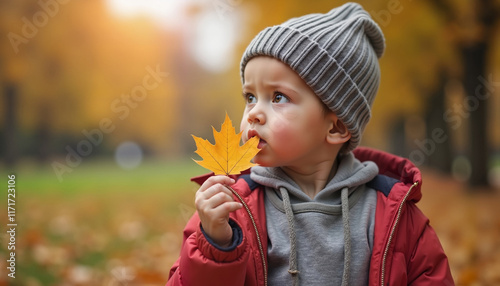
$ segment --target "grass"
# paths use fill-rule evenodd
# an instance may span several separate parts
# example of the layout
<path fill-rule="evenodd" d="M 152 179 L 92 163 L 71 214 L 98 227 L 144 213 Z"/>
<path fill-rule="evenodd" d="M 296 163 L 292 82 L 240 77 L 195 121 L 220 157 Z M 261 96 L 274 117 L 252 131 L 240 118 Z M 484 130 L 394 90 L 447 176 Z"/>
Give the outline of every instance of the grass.
<path fill-rule="evenodd" d="M 69 172 L 62 174 L 60 181 L 49 163 L 42 166 L 30 164 L 25 164 L 17 168 L 15 172 L 17 179 L 18 187 L 22 188 L 24 192 L 31 193 L 44 193 L 57 191 L 74 192 L 91 192 L 96 191 L 100 192 L 104 190 L 110 192 L 127 190 L 136 191 L 137 189 L 154 191 L 166 188 L 173 189 L 184 186 L 188 182 L 190 177 L 204 172 L 202 168 L 198 167 L 193 161 L 189 160 L 163 161 L 147 161 L 135 169 L 131 170 L 125 170 L 118 167 L 115 162 L 103 160 L 89 160 L 74 168 Z M 4 178 L 7 173 L 5 169 L 0 173 Z"/>
<path fill-rule="evenodd" d="M 177 258 L 184 225 L 189 216 L 194 212 L 193 201 L 196 186 L 188 178 L 206 172 L 188 159 L 173 161 L 147 161 L 134 170 L 122 170 L 113 161 L 91 160 L 85 161 L 71 172 L 64 174 L 60 182 L 50 165 L 41 166 L 25 163 L 16 168 L 16 224 L 16 280 L 11 280 L 5 275 L 0 276 L 0 285 L 146 285 L 165 285 L 169 268 Z M 8 254 L 3 238 L 0 250 L 1 261 L 5 261 Z M 1 225 L 7 225 L 6 211 L 0 217 Z M 0 175 L 7 184 L 7 170 L 2 169 Z M 0 203 L 6 205 L 8 196 L 2 195 Z"/>

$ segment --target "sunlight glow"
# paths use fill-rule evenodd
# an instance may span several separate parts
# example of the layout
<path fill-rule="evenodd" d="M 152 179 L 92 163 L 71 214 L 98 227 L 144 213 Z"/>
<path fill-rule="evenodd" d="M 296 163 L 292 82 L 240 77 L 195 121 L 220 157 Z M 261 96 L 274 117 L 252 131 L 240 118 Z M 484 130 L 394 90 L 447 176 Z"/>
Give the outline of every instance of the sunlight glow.
<path fill-rule="evenodd" d="M 222 21 L 215 12 L 210 10 L 197 17 L 194 22 L 193 32 L 191 40 L 190 50 L 193 56 L 200 65 L 207 70 L 215 73 L 222 72 L 230 68 L 233 63 L 233 58 L 238 38 L 239 25 L 238 18 L 234 15 L 228 16 Z"/>
<path fill-rule="evenodd" d="M 109 8 L 116 15 L 124 17 L 131 17 L 139 15 L 143 15 L 149 17 L 163 25 L 172 26 L 181 25 L 185 17 L 185 9 L 190 2 L 191 1 L 175 0 L 107 0 Z"/>
<path fill-rule="evenodd" d="M 184 36 L 185 44 L 191 56 L 206 70 L 213 73 L 222 73 L 234 65 L 234 52 L 242 33 L 242 14 L 238 2 L 230 2 L 222 6 L 201 0 L 107 0 L 110 11 L 120 17 L 130 17 L 145 16 L 155 21 L 163 27 L 180 31 Z M 200 8 L 196 14 L 189 13 L 190 6 Z"/>

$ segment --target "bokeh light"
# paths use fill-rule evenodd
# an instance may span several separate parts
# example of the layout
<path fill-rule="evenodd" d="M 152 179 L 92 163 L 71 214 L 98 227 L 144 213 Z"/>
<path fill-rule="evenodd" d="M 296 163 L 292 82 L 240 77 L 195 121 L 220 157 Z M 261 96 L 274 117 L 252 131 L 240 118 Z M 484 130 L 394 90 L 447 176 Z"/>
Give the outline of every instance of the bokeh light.
<path fill-rule="evenodd" d="M 143 157 L 143 153 L 141 147 L 135 142 L 128 141 L 122 143 L 116 148 L 115 155 L 115 159 L 117 163 L 121 168 L 126 169 L 133 169 L 137 167 L 141 164 Z"/>

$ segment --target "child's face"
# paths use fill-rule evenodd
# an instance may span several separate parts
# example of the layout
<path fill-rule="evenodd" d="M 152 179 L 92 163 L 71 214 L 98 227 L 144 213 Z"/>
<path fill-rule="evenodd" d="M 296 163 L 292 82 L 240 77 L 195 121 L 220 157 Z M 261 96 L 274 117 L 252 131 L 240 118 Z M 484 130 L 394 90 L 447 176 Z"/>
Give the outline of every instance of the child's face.
<path fill-rule="evenodd" d="M 259 144 L 260 152 L 254 157 L 254 162 L 263 166 L 279 167 L 294 166 L 300 166 L 304 164 L 314 164 L 324 159 L 327 146 L 326 137 L 331 127 L 331 121 L 323 104 L 306 83 L 287 65 L 276 59 L 269 57 L 259 56 L 250 60 L 246 66 L 244 76 L 243 94 L 245 98 L 246 105 L 240 128 L 243 132 L 242 138 L 245 143 L 250 137 L 257 136 L 261 139 Z"/>

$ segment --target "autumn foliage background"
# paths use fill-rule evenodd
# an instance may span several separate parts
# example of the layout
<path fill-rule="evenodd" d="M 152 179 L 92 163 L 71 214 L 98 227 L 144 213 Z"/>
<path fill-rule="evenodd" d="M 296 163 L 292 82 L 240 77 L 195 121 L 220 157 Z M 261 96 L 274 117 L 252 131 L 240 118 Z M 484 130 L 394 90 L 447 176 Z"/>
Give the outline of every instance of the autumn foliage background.
<path fill-rule="evenodd" d="M 240 86 L 239 61 L 242 52 L 253 36 L 263 28 L 306 13 L 326 12 L 344 1 L 147 0 L 92 0 L 80 1 L 58 0 L 5 0 L 0 2 L 0 170 L 2 190 L 0 200 L 0 285 L 163 285 L 167 280 L 169 268 L 178 256 L 182 228 L 192 213 L 195 187 L 188 178 L 206 172 L 193 162 L 195 145 L 190 134 L 211 139 L 211 126 L 219 127 L 226 111 L 237 126 L 244 107 Z M 500 112 L 500 1 L 490 0 L 467 1 L 435 0 L 421 1 L 399 0 L 359 1 L 380 25 L 386 37 L 387 49 L 381 61 L 382 82 L 362 144 L 408 157 L 424 170 L 423 199 L 419 205 L 430 218 L 448 254 L 457 285 L 500 285 Z M 16 236 L 16 279 L 7 278 L 7 174 L 16 174 L 16 219 L 18 224 Z"/>

